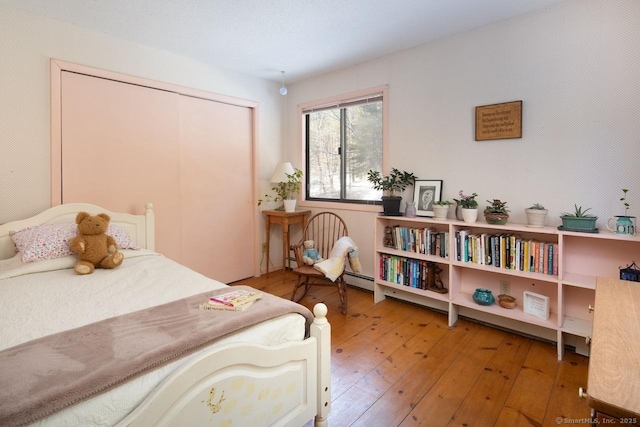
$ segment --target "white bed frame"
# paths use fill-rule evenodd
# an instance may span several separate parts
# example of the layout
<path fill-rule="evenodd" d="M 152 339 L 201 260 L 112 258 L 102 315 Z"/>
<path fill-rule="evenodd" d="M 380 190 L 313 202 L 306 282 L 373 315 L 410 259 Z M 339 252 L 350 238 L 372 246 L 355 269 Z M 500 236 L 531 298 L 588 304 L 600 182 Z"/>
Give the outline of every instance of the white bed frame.
<path fill-rule="evenodd" d="M 48 223 L 74 223 L 78 212 L 83 211 L 93 215 L 100 213 L 106 213 L 111 217 L 111 222 L 118 225 L 127 232 L 133 241 L 141 248 L 155 250 L 154 230 L 155 226 L 153 207 L 152 203 L 146 203 L 144 215 L 136 215 L 125 213 L 115 213 L 95 205 L 83 203 L 70 203 L 56 206 L 46 210 L 32 217 L 7 223 L 0 226 L 0 260 L 10 258 L 15 255 L 15 247 L 9 235 L 9 231 L 17 231 L 26 227 Z"/>
<path fill-rule="evenodd" d="M 317 427 L 327 426 L 327 418 L 330 408 L 330 378 L 331 336 L 330 325 L 326 319 L 327 307 L 323 304 L 317 304 L 313 310 L 315 319 L 310 328 L 310 337 L 300 342 L 294 342 L 273 347 L 244 344 L 233 344 L 214 350 L 195 359 L 169 376 L 130 414 L 117 426 L 191 426 L 220 425 L 225 418 L 225 404 L 241 396 L 233 390 L 239 383 L 255 384 L 263 390 L 257 401 L 238 401 L 238 405 L 251 408 L 242 420 L 234 419 L 234 425 L 263 425 L 267 424 L 300 427 L 312 420 Z M 96 205 L 80 203 L 72 203 L 52 207 L 33 217 L 0 225 L 0 259 L 12 258 L 16 253 L 9 233 L 26 227 L 48 223 L 75 222 L 76 213 L 83 211 L 93 214 L 106 212 L 111 218 L 111 222 L 126 230 L 139 247 L 154 251 L 154 215 L 152 203 L 146 204 L 144 215 L 111 212 Z"/>

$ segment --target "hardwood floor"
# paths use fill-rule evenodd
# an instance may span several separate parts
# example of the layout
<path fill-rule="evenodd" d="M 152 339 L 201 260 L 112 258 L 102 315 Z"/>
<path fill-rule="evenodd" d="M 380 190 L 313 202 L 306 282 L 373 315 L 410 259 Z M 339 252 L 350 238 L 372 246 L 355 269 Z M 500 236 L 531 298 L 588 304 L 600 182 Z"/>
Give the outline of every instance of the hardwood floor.
<path fill-rule="evenodd" d="M 373 293 L 353 287 L 348 287 L 348 314 L 342 316 L 336 286 L 325 287 L 313 287 L 301 303 L 311 309 L 317 302 L 324 302 L 329 308 L 328 318 L 332 326 L 332 404 L 329 422 L 330 427 L 347 426 L 556 426 L 564 424 L 587 425 L 590 411 L 585 401 L 578 398 L 578 387 L 586 387 L 588 358 L 566 350 L 564 360 L 557 361 L 555 345 L 535 340 L 462 319 L 452 328 L 448 328 L 446 314 L 389 298 L 378 304 L 373 304 Z M 284 283 L 281 270 L 259 278 L 252 278 L 238 282 L 289 299 L 295 279 L 294 275 L 288 271 Z"/>

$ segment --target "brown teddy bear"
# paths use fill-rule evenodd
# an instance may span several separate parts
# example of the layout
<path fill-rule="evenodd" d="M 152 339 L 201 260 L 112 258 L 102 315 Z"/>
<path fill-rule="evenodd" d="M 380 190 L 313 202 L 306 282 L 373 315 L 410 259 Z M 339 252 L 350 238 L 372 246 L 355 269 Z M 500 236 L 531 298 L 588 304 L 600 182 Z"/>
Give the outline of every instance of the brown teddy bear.
<path fill-rule="evenodd" d="M 91 274 L 97 266 L 99 268 L 111 269 L 120 266 L 125 256 L 118 251 L 117 245 L 113 237 L 106 234 L 111 217 L 104 213 L 93 216 L 86 212 L 79 212 L 76 217 L 76 222 L 79 234 L 70 241 L 70 248 L 79 258 L 74 267 L 77 274 Z"/>

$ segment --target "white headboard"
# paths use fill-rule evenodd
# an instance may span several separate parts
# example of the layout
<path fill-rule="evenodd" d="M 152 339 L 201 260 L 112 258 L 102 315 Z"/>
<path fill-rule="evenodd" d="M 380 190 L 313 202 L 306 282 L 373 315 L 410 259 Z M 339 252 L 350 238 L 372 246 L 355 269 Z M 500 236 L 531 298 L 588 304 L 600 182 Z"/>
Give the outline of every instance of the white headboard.
<path fill-rule="evenodd" d="M 81 211 L 87 212 L 93 215 L 100 213 L 107 213 L 111 219 L 111 223 L 116 224 L 126 231 L 134 242 L 141 248 L 155 250 L 154 221 L 153 204 L 148 202 L 145 206 L 145 213 L 140 215 L 112 212 L 93 204 L 79 203 L 70 203 L 52 207 L 32 217 L 7 223 L 0 226 L 0 259 L 12 258 L 15 254 L 15 246 L 9 235 L 9 231 L 17 231 L 26 227 L 48 223 L 63 223 L 67 222 L 74 223 L 77 213 Z"/>

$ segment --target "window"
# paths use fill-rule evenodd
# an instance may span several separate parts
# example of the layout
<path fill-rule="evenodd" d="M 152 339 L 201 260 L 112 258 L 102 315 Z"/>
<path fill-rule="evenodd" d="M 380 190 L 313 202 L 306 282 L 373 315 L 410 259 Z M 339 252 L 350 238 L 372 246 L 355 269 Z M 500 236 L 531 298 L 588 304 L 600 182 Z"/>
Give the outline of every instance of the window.
<path fill-rule="evenodd" d="M 383 135 L 383 97 L 381 92 L 370 95 L 322 106 L 302 108 L 306 139 L 306 200 L 315 200 L 360 203 L 364 203 L 381 200 L 382 191 L 374 190 L 367 180 L 367 172 L 372 169 L 382 171 Z"/>

